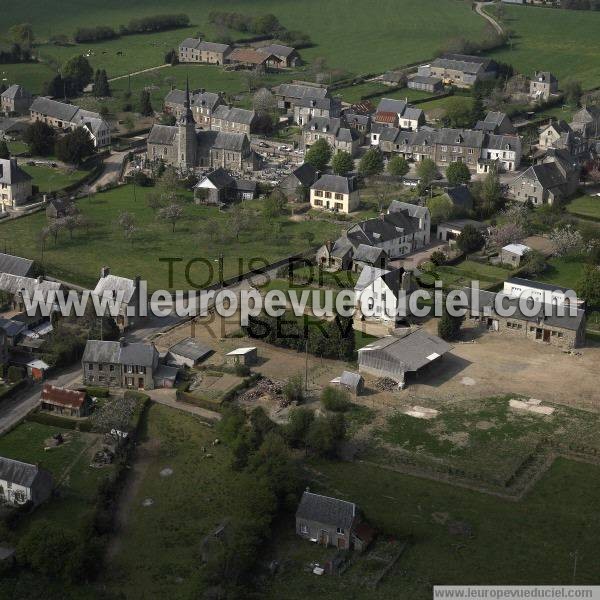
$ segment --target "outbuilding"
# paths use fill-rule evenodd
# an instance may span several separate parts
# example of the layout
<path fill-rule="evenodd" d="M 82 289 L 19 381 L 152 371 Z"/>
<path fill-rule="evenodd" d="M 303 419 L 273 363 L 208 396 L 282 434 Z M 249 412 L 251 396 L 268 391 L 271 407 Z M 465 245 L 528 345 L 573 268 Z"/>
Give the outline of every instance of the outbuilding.
<path fill-rule="evenodd" d="M 185 339 L 170 347 L 168 354 L 168 362 L 180 366 L 194 367 L 213 353 L 213 350 L 207 345 L 191 337 Z"/>
<path fill-rule="evenodd" d="M 531 250 L 530 246 L 518 243 L 512 243 L 503 247 L 501 251 L 501 260 L 502 264 L 509 265 L 515 267 L 519 266 L 525 254 Z"/>
<path fill-rule="evenodd" d="M 343 371 L 342 375 L 332 380 L 331 383 L 343 387 L 355 395 L 360 395 L 364 389 L 364 378 L 358 373 L 347 371 Z"/>
<path fill-rule="evenodd" d="M 257 347 L 244 347 L 233 350 L 225 355 L 225 360 L 227 364 L 239 365 L 248 365 L 255 364 L 258 359 Z"/>

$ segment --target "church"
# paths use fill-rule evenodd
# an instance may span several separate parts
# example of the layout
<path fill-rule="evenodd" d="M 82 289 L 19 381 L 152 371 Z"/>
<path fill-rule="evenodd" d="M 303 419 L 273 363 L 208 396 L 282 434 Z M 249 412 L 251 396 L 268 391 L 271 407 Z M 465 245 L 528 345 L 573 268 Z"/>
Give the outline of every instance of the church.
<path fill-rule="evenodd" d="M 251 147 L 249 139 L 246 134 L 220 131 L 197 130 L 190 104 L 189 83 L 186 87 L 186 97 L 183 110 L 175 126 L 170 126 L 154 124 L 147 140 L 147 158 L 152 162 L 161 160 L 166 164 L 174 166 L 182 171 L 190 171 L 198 168 L 223 169 L 240 172 L 255 170 L 258 166 L 258 157 Z"/>

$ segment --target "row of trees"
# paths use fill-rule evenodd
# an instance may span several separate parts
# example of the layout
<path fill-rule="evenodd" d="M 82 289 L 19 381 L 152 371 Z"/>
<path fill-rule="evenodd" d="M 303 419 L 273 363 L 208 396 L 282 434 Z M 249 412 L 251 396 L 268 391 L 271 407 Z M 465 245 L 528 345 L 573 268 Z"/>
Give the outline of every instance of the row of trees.
<path fill-rule="evenodd" d="M 58 159 L 66 163 L 79 165 L 95 152 L 93 142 L 85 128 L 78 127 L 58 138 L 54 129 L 44 122 L 37 121 L 28 126 L 23 135 L 23 139 L 27 144 L 31 153 L 37 156 L 47 156 L 54 153 Z"/>

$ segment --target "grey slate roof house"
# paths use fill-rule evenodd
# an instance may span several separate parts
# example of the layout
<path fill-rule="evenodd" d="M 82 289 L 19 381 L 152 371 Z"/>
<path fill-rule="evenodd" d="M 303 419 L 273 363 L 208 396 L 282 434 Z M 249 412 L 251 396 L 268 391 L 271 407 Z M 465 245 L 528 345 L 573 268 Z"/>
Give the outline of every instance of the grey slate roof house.
<path fill-rule="evenodd" d="M 384 269 L 387 267 L 389 257 L 386 251 L 380 248 L 364 244 L 359 244 L 355 250 L 352 257 L 352 266 L 354 271 L 357 272 L 361 270 L 366 266 L 378 267 Z"/>
<path fill-rule="evenodd" d="M 478 121 L 474 129 L 477 130 L 492 134 L 507 134 L 514 135 L 516 131 L 509 117 L 505 113 L 496 111 L 488 111 L 483 121 Z"/>
<path fill-rule="evenodd" d="M 385 377 L 395 380 L 402 388 L 406 383 L 407 375 L 413 373 L 418 374 L 426 367 L 438 361 L 441 357 L 452 349 L 450 345 L 440 338 L 427 332 L 423 329 L 417 329 L 402 337 L 388 336 L 377 340 L 358 350 L 359 373 L 368 373 L 377 377 Z"/>
<path fill-rule="evenodd" d="M 268 55 L 273 55 L 277 57 L 281 60 L 281 68 L 288 67 L 295 67 L 300 66 L 301 62 L 300 56 L 295 48 L 279 44 L 271 44 L 269 45 L 258 48 L 258 51 Z"/>
<path fill-rule="evenodd" d="M 319 177 L 319 172 L 311 165 L 307 163 L 303 163 L 294 170 L 277 184 L 277 188 L 282 191 L 289 201 L 303 202 L 307 200 L 308 191 L 310 187 Z"/>
<path fill-rule="evenodd" d="M 359 522 L 359 507 L 354 503 L 313 493 L 309 491 L 304 491 L 296 513 L 296 532 L 299 536 L 324 546 L 333 546 L 342 550 L 347 550 L 351 548 L 352 534 Z"/>
<path fill-rule="evenodd" d="M 257 113 L 253 110 L 249 110 L 227 106 L 221 103 L 212 113 L 210 129 L 218 131 L 243 133 L 249 135 L 253 132 L 257 119 Z"/>
<path fill-rule="evenodd" d="M 443 91 L 444 85 L 441 78 L 432 76 L 418 74 L 414 74 L 408 78 L 407 87 L 411 89 L 415 89 L 432 93 L 435 93 Z"/>
<path fill-rule="evenodd" d="M 361 140 L 361 136 L 358 131 L 347 126 L 344 119 L 321 116 L 315 116 L 306 121 L 303 126 L 302 142 L 305 149 L 308 150 L 318 139 L 325 139 L 330 146 L 334 149 L 344 151 L 354 156 L 358 150 Z"/>
<path fill-rule="evenodd" d="M 449 198 L 452 203 L 455 210 L 460 213 L 469 213 L 473 208 L 473 197 L 468 186 L 466 185 L 459 185 L 445 190 L 444 195 Z"/>
<path fill-rule="evenodd" d="M 33 272 L 34 261 L 29 259 L 24 258 L 4 253 L 0 253 L 0 273 L 7 273 L 18 276 L 25 276 L 23 277 L 31 276 Z"/>
<path fill-rule="evenodd" d="M 360 204 L 358 186 L 355 178 L 328 174 L 324 174 L 310 188 L 310 204 L 315 208 L 323 208 L 346 213 L 353 212 Z"/>
<path fill-rule="evenodd" d="M 600 106 L 585 106 L 572 117 L 570 125 L 574 132 L 588 139 L 596 139 L 600 138 Z"/>
<path fill-rule="evenodd" d="M 497 294 L 489 291 L 479 290 L 475 296 L 478 303 L 478 312 L 473 316 L 475 309 L 472 299 L 473 294 L 470 288 L 464 288 L 468 299 L 469 317 L 473 319 L 483 328 L 507 336 L 527 339 L 555 346 L 564 349 L 570 349 L 582 346 L 585 342 L 585 330 L 586 322 L 585 311 L 581 309 L 574 309 L 574 317 L 569 312 L 569 307 L 562 316 L 559 311 L 565 307 L 554 304 L 540 305 L 540 314 L 535 316 L 526 316 L 519 307 L 519 299 L 500 293 L 504 297 L 503 306 L 508 307 L 515 311 L 511 317 L 500 316 L 495 310 Z"/>
<path fill-rule="evenodd" d="M 329 96 L 328 89 L 320 85 L 307 82 L 298 82 L 284 83 L 274 87 L 273 92 L 277 100 L 278 108 L 288 112 L 292 112 L 296 103 L 302 99 L 321 99 Z"/>
<path fill-rule="evenodd" d="M 17 84 L 13 84 L 0 95 L 0 112 L 4 113 L 8 115 L 15 113 L 20 114 L 27 114 L 33 100 L 31 93 L 21 86 Z"/>
<path fill-rule="evenodd" d="M 420 75 L 436 77 L 441 79 L 445 85 L 454 85 L 458 87 L 471 87 L 478 81 L 492 79 L 496 77 L 498 72 L 498 66 L 496 62 L 488 58 L 477 56 L 458 54 L 453 54 L 447 53 L 436 59 L 430 64 L 419 67 L 418 74 Z"/>
<path fill-rule="evenodd" d="M 190 102 L 191 108 L 195 122 L 200 128 L 207 129 L 211 129 L 212 115 L 216 108 L 225 103 L 220 93 L 208 92 L 203 89 L 199 89 L 192 92 L 190 96 Z M 179 120 L 185 111 L 186 90 L 172 89 L 166 96 L 164 102 L 164 111 L 175 116 Z"/>
<path fill-rule="evenodd" d="M 339 117 L 341 112 L 341 101 L 337 98 L 326 97 L 322 98 L 301 98 L 297 100 L 294 106 L 294 122 L 299 125 L 304 125 L 315 117 L 323 117 L 330 118 Z"/>
<path fill-rule="evenodd" d="M 225 44 L 206 41 L 202 41 L 196 38 L 187 38 L 179 44 L 179 61 L 183 63 L 204 63 L 222 65 L 226 63 L 228 57 L 232 50 L 232 48 L 229 44 Z"/>
<path fill-rule="evenodd" d="M 16 157 L 7 159 L 0 159 L 0 207 L 3 212 L 8 208 L 15 208 L 26 203 L 28 199 L 32 197 L 32 177 L 18 165 Z"/>
<path fill-rule="evenodd" d="M 45 299 L 49 292 L 59 290 L 62 285 L 58 282 L 45 280 L 42 276 L 35 278 L 15 275 L 7 273 L 0 273 L 0 290 L 8 294 L 12 297 L 11 304 L 13 310 L 24 311 L 26 307 L 23 296 L 26 292 L 31 299 L 37 294 L 41 294 Z"/>
<path fill-rule="evenodd" d="M 224 168 L 219 168 L 204 176 L 196 185 L 194 189 L 195 198 L 197 203 L 204 203 L 222 205 L 228 202 L 239 200 L 247 200 L 252 199 L 256 196 L 257 184 L 255 181 L 246 180 L 233 177 Z"/>
<path fill-rule="evenodd" d="M 3 457 L 0 457 L 0 504 L 5 502 L 12 505 L 22 505 L 30 501 L 36 506 L 42 503 L 51 496 L 53 485 L 53 478 L 49 472 L 35 465 Z"/>
<path fill-rule="evenodd" d="M 83 379 L 85 385 L 100 386 L 111 386 L 132 389 L 151 389 L 155 387 L 154 376 L 159 367 L 159 355 L 154 345 L 142 343 L 128 343 L 124 341 L 110 341 L 88 340 L 82 357 Z"/>
<path fill-rule="evenodd" d="M 556 94 L 558 91 L 558 82 L 556 78 L 552 73 L 545 71 L 538 72 L 535 72 L 530 82 L 530 96 L 537 101 L 545 101 L 549 99 L 552 94 Z"/>

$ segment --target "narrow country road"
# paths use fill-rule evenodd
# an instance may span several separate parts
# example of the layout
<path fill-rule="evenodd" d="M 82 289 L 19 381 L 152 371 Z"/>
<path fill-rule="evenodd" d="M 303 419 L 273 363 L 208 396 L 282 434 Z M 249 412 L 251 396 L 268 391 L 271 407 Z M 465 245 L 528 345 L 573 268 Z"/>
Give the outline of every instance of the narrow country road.
<path fill-rule="evenodd" d="M 500 35 L 504 35 L 504 30 L 501 24 L 483 10 L 484 6 L 493 6 L 494 2 L 477 2 L 475 6 L 475 10 L 478 14 L 489 22 Z"/>
<path fill-rule="evenodd" d="M 119 76 L 107 79 L 111 82 L 127 78 L 131 76 L 134 76 L 160 69 L 171 66 L 169 63 L 148 68 L 134 72 Z"/>
<path fill-rule="evenodd" d="M 98 191 L 100 188 L 109 184 L 118 183 L 119 178 L 123 162 L 129 153 L 127 150 L 123 152 L 112 152 L 110 156 L 104 161 L 104 169 L 97 179 L 93 182 L 89 189 L 91 193 Z"/>

